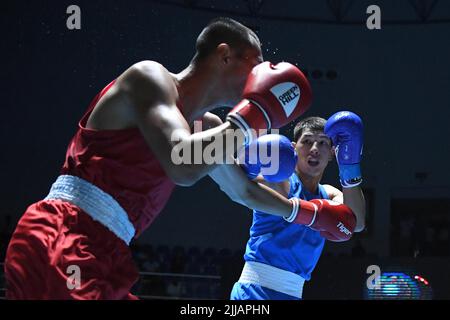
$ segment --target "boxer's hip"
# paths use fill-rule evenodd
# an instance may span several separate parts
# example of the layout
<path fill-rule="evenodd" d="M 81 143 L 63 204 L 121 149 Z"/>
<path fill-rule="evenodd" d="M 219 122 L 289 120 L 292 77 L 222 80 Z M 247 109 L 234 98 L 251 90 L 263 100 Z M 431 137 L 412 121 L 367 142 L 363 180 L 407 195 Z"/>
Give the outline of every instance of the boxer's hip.
<path fill-rule="evenodd" d="M 94 220 L 99 222 L 127 244 L 129 244 L 136 232 L 135 228 L 130 221 L 126 212 L 114 198 L 96 186 L 85 180 L 75 176 L 67 175 L 60 175 L 53 184 L 45 200 L 60 200 L 68 202 L 80 208 Z"/>
<path fill-rule="evenodd" d="M 59 251 L 63 251 L 70 246 L 77 246 L 95 248 L 102 251 L 101 253 L 110 251 L 127 252 L 131 252 L 128 246 L 122 239 L 118 237 L 100 222 L 95 220 L 87 213 L 77 206 L 64 200 L 54 199 L 47 199 L 35 203 L 29 206 L 19 221 L 11 239 L 19 241 L 27 242 L 37 248 L 41 247 Z M 63 241 L 65 248 L 57 247 L 57 245 Z"/>
<path fill-rule="evenodd" d="M 129 290 L 137 279 L 138 273 L 132 259 L 131 251 L 126 243 L 108 228 L 78 206 L 65 200 L 57 199 L 45 199 L 29 206 L 18 224 L 9 245 L 5 262 L 5 274 L 8 285 L 8 293 L 10 298 L 54 299 L 76 298 L 97 299 L 101 298 L 112 299 L 119 299 L 128 295 Z M 73 274 L 74 267 L 80 271 L 81 281 L 81 288 L 69 289 L 66 282 Z"/>
<path fill-rule="evenodd" d="M 255 295 L 259 289 L 260 295 L 265 296 L 261 293 L 264 287 L 270 290 L 265 293 L 268 297 L 274 296 L 275 293 L 280 293 L 287 296 L 293 297 L 297 299 L 301 299 L 305 279 L 294 273 L 265 264 L 254 261 L 246 261 L 242 272 L 238 282 L 240 284 L 249 285 L 246 290 L 250 291 L 255 290 Z M 274 293 L 270 294 L 269 295 L 269 291 Z"/>

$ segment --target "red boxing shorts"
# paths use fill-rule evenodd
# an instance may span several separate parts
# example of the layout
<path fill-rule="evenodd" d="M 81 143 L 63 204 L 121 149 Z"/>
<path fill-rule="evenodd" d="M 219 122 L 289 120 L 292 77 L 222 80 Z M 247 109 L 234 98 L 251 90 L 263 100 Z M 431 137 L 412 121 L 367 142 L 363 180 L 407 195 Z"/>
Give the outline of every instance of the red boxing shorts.
<path fill-rule="evenodd" d="M 107 226 L 75 204 L 64 200 L 51 199 L 47 199 L 31 205 L 26 211 L 20 220 L 12 237 L 7 251 L 5 263 L 5 276 L 7 285 L 6 298 L 12 299 L 137 299 L 130 294 L 130 290 L 138 278 L 138 272 L 132 259 L 131 252 L 126 242 Z"/>

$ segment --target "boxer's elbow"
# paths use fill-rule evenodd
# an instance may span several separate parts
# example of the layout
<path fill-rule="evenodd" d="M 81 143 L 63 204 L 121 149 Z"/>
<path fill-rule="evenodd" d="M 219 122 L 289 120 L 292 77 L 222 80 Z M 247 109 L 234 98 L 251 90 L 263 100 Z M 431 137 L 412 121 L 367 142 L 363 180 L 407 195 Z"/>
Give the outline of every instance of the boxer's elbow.
<path fill-rule="evenodd" d="M 178 173 L 170 175 L 171 180 L 177 185 L 180 186 L 189 187 L 195 184 L 197 181 L 196 177 L 192 174 L 185 170 Z"/>
<path fill-rule="evenodd" d="M 189 187 L 195 184 L 196 181 L 188 177 L 182 176 L 176 176 L 178 177 L 173 177 L 171 178 L 175 185 L 186 187 Z"/>
<path fill-rule="evenodd" d="M 353 211 L 356 217 L 356 224 L 354 232 L 361 232 L 365 230 L 366 225 L 365 221 L 366 213 L 364 209 L 359 209 L 361 210 L 355 210 Z"/>
<path fill-rule="evenodd" d="M 365 220 L 364 218 L 361 218 L 357 219 L 356 225 L 354 231 L 355 232 L 360 232 L 364 231 L 365 227 Z"/>
<path fill-rule="evenodd" d="M 235 201 L 251 209 L 254 209 L 258 207 L 261 201 L 258 196 L 258 193 L 256 189 L 255 183 L 251 181 L 247 181 L 249 182 L 241 186 L 237 191 L 237 196 L 239 199 L 239 201 Z"/>
<path fill-rule="evenodd" d="M 203 176 L 199 170 L 197 170 L 191 165 L 182 165 L 178 166 L 174 166 L 169 174 L 169 176 L 173 182 L 177 185 L 187 187 L 189 187 L 193 185 L 203 177 Z"/>
<path fill-rule="evenodd" d="M 226 194 L 232 201 L 241 205 L 249 207 L 248 204 L 248 199 L 243 195 L 239 193 L 235 192 L 227 192 Z"/>
<path fill-rule="evenodd" d="M 221 191 L 225 193 L 229 198 L 231 200 L 236 203 L 240 204 L 249 208 L 251 208 L 252 202 L 251 192 L 247 186 L 237 185 L 231 185 L 233 186 L 226 184 L 220 186 Z"/>

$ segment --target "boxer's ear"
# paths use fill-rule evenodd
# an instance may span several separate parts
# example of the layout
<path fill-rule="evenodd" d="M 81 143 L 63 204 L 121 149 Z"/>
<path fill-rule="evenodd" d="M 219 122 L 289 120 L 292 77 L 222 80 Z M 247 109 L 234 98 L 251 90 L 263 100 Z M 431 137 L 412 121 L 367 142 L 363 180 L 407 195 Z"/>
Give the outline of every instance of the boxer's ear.
<path fill-rule="evenodd" d="M 228 44 L 224 43 L 220 43 L 217 47 L 216 50 L 222 63 L 224 64 L 228 64 L 230 60 L 231 54 L 231 49 Z"/>
<path fill-rule="evenodd" d="M 330 154 L 329 159 L 329 161 L 332 161 L 335 157 L 336 153 L 335 150 L 335 146 L 333 146 L 332 145 Z"/>

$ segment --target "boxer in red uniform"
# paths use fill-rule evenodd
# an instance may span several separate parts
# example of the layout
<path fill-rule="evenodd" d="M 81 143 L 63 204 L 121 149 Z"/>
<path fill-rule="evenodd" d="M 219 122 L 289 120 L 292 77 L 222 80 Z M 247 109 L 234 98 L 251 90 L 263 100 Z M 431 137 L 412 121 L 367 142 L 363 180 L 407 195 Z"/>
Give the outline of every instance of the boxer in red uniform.
<path fill-rule="evenodd" d="M 249 140 L 253 135 L 251 129 L 278 128 L 297 118 L 310 106 L 311 90 L 305 76 L 294 66 L 287 63 L 273 64 L 263 61 L 259 39 L 251 30 L 231 19 L 220 18 L 213 21 L 202 31 L 197 40 L 195 56 L 187 68 L 175 75 L 156 62 L 144 61 L 132 66 L 102 90 L 94 99 L 79 123 L 78 129 L 68 147 L 63 168 L 46 198 L 30 206 L 19 221 L 8 248 L 5 263 L 8 299 L 133 299 L 130 290 L 138 276 L 128 245 L 132 239 L 140 235 L 152 222 L 166 204 L 175 185 L 189 186 L 217 168 L 220 164 L 175 164 L 171 158 L 171 152 L 176 144 L 190 145 L 204 141 L 204 147 L 217 138 L 225 138 L 237 130 Z M 252 208 L 267 212 L 276 212 L 290 215 L 295 205 L 275 192 L 251 181 L 243 189 L 235 188 L 233 192 L 241 191 L 241 198 L 250 190 L 256 201 Z M 234 106 L 224 123 L 209 111 L 219 106 Z M 202 118 L 204 128 L 215 127 L 199 133 L 191 133 L 192 122 Z M 223 147 L 221 157 L 231 157 L 235 150 Z"/>

